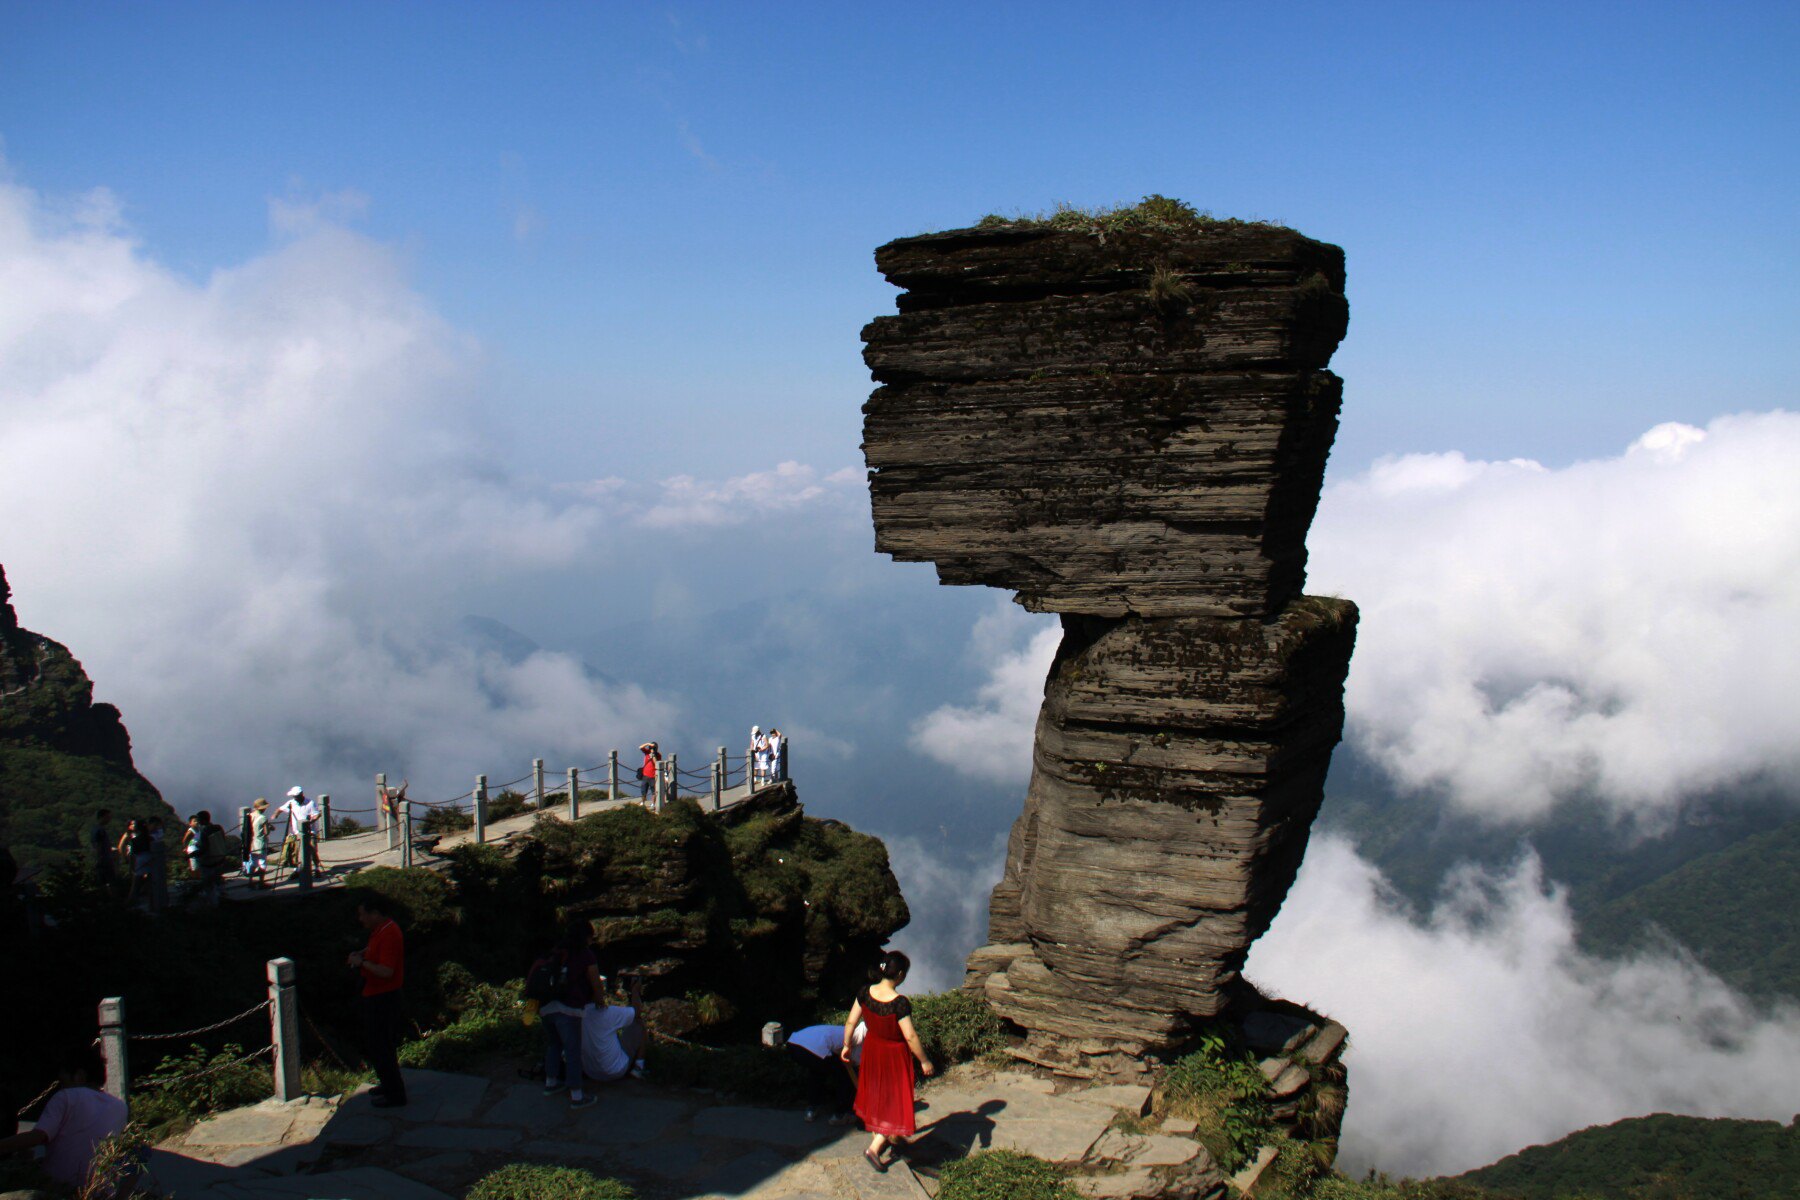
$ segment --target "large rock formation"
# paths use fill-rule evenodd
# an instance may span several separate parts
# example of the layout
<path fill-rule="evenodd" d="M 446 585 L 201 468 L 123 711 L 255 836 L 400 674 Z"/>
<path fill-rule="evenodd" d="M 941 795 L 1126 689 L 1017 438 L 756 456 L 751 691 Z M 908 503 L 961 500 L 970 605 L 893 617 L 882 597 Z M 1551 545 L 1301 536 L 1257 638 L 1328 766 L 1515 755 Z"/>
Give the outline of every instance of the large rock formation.
<path fill-rule="evenodd" d="M 969 982 L 1029 1034 L 1022 1055 L 1079 1069 L 1122 1069 L 1147 1051 L 1170 1050 L 1249 991 L 1237 976 L 1250 944 L 1274 918 L 1299 866 L 1343 719 L 1342 694 L 1357 614 L 1348 601 L 1303 596 L 1305 545 L 1340 404 L 1341 381 L 1323 369 L 1347 324 L 1342 252 L 1283 228 L 1206 220 L 1164 200 L 1103 219 L 1009 222 L 903 239 L 877 250 L 877 267 L 903 289 L 898 312 L 867 326 L 865 358 L 879 384 L 863 411 L 877 547 L 905 560 L 936 562 L 942 580 L 1014 588 L 1025 607 L 1062 614 L 1064 633 L 1038 722 L 1033 777 L 991 905 L 990 944 L 971 956 Z"/>
<path fill-rule="evenodd" d="M 63 644 L 19 626 L 4 571 L 0 566 L 0 846 L 8 846 L 23 860 L 53 859 L 76 853 L 81 826 L 92 819 L 92 808 L 110 805 L 119 816 L 113 829 L 122 829 L 124 816 L 157 814 L 173 818 L 156 789 L 134 768 L 129 737 L 116 706 L 93 701 L 93 685 L 80 664 Z"/>

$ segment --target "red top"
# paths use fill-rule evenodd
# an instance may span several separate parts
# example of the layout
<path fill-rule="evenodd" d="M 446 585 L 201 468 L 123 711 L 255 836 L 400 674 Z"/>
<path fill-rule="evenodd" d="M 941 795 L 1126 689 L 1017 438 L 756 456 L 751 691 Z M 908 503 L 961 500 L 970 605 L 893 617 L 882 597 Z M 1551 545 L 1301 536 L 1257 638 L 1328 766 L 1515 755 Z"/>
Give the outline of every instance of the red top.
<path fill-rule="evenodd" d="M 644 756 L 643 773 L 645 778 L 654 778 L 657 773 L 657 761 L 653 754 L 646 752 Z"/>
<path fill-rule="evenodd" d="M 371 996 L 399 990 L 404 982 L 404 948 L 402 932 L 396 922 L 390 918 L 372 932 L 363 953 L 363 996 Z M 393 975 L 388 978 L 380 978 L 367 969 L 370 963 L 393 968 Z"/>

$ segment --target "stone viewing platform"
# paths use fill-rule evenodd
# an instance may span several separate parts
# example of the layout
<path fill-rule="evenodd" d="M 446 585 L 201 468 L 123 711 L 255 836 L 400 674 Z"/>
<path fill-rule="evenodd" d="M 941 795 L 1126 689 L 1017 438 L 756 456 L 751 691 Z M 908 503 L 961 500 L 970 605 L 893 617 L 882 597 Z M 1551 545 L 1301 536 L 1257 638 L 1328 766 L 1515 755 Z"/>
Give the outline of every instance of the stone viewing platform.
<path fill-rule="evenodd" d="M 875 1174 L 861 1158 L 866 1132 L 805 1121 L 799 1110 L 724 1102 L 705 1093 L 631 1081 L 605 1087 L 595 1108 L 571 1112 L 564 1097 L 544 1097 L 538 1084 L 504 1075 L 406 1070 L 410 1105 L 400 1110 L 375 1110 L 365 1090 L 341 1100 L 316 1097 L 263 1103 L 213 1116 L 154 1149 L 151 1164 L 158 1185 L 190 1200 L 450 1200 L 487 1172 L 514 1160 L 569 1164 L 621 1179 L 651 1198 L 736 1197 L 740 1200 L 931 1200 L 942 1164 L 981 1149 L 1015 1150 L 1066 1167 L 1079 1191 L 1098 1200 L 1199 1200 L 1224 1193 L 1226 1178 L 1194 1134 L 1193 1122 L 1158 1114 L 1147 1085 L 1073 1085 L 1036 1074 L 970 1063 L 949 1070 L 921 1090 L 918 1139 L 886 1174 Z"/>

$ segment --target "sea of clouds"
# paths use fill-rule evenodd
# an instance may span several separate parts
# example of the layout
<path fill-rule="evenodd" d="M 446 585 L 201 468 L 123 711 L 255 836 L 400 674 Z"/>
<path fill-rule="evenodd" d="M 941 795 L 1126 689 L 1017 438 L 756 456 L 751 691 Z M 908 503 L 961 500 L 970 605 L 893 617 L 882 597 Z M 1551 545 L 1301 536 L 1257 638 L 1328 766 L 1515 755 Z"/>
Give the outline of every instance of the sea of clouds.
<path fill-rule="evenodd" d="M 75 647 L 103 697 L 127 713 L 141 767 L 183 812 L 207 803 L 237 805 L 297 782 L 338 794 L 341 809 L 368 797 L 374 768 L 453 795 L 480 769 L 515 774 L 534 757 L 584 765 L 670 728 L 680 713 L 656 688 L 601 678 L 569 653 L 509 654 L 456 633 L 470 592 L 515 586 L 555 592 L 558 574 L 595 561 L 647 561 L 651 538 L 683 526 L 724 528 L 860 491 L 860 482 L 791 462 L 735 479 L 549 483 L 505 470 L 505 434 L 481 393 L 483 353 L 414 291 L 398 253 L 345 227 L 343 203 L 272 205 L 270 250 L 195 281 L 164 267 L 138 243 L 104 190 L 56 203 L 7 178 L 0 163 L 0 551 L 23 623 Z"/>
<path fill-rule="evenodd" d="M 682 722 L 679 700 L 654 676 L 614 679 L 555 649 L 509 653 L 456 632 L 471 600 L 525 587 L 558 593 L 593 561 L 636 561 L 674 533 L 701 564 L 748 537 L 788 539 L 766 555 L 785 571 L 829 571 L 822 523 L 860 522 L 860 473 L 786 463 L 733 479 L 547 481 L 504 469 L 502 408 L 482 393 L 483 351 L 416 293 L 400 255 L 334 221 L 331 206 L 276 206 L 269 250 L 197 280 L 168 269 L 138 243 L 106 192 L 51 203 L 0 172 L 0 550 L 23 622 L 71 645 L 132 728 L 140 763 L 184 812 L 203 802 L 236 804 L 299 780 L 355 796 L 375 766 L 454 794 L 473 772 L 541 756 L 578 763 Z M 1654 428 L 1615 456 L 1559 467 L 1440 454 L 1397 458 L 1328 487 L 1313 537 L 1312 589 L 1356 599 L 1364 615 L 1348 691 L 1350 740 L 1393 778 L 1516 831 L 1575 791 L 1604 797 L 1624 837 L 1656 831 L 1684 794 L 1753 778 L 1794 783 L 1800 752 L 1791 734 L 1800 668 L 1800 416 L 1778 411 Z M 1409 911 L 1347 842 L 1320 839 L 1280 920 L 1252 954 L 1255 979 L 1342 1018 L 1354 1033 L 1346 1161 L 1417 1173 L 1461 1169 L 1586 1124 L 1659 1109 L 1786 1118 L 1800 1107 L 1800 1081 L 1770 1066 L 1800 1059 L 1795 1012 L 1755 1012 L 1676 949 L 1605 963 L 1580 953 L 1566 904 L 1530 859 L 1501 875 L 1464 872 L 1428 911 Z M 1056 625 L 997 600 L 965 647 L 977 681 L 966 700 L 921 702 L 909 734 L 913 753 L 1017 797 L 1027 774 L 1032 730 Z M 947 984 L 981 933 L 1001 843 L 901 831 L 889 844 L 918 920 L 903 936 L 928 983 Z M 671 612 L 684 609 L 680 579 L 647 586 Z M 822 656 L 859 629 L 809 629 Z"/>

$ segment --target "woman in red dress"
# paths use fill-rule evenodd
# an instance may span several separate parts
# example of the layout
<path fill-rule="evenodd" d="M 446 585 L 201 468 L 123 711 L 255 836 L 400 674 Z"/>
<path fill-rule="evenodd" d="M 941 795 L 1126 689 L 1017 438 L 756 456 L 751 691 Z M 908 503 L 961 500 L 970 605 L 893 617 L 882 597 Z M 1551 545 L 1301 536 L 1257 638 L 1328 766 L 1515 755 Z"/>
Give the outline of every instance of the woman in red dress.
<path fill-rule="evenodd" d="M 886 1172 L 882 1151 L 890 1141 L 900 1145 L 915 1132 L 913 1059 L 927 1077 L 936 1069 L 924 1051 L 911 1019 L 911 1002 L 897 990 L 911 968 L 909 958 L 899 951 L 888 951 L 873 974 L 880 978 L 859 994 L 846 1020 L 842 1060 L 849 1064 L 857 1023 L 866 1024 L 854 1110 L 873 1137 L 863 1156 L 877 1172 Z"/>

